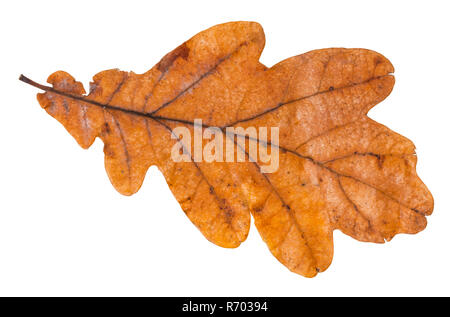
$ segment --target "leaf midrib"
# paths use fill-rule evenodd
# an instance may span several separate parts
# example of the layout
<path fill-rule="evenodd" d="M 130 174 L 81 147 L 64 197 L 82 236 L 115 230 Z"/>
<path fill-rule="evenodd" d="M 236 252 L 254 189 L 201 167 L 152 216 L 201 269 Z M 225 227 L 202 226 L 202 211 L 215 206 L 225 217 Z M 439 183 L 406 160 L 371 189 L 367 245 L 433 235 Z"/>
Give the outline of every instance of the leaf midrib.
<path fill-rule="evenodd" d="M 30 85 L 45 91 L 54 93 L 69 98 L 110 110 L 120 111 L 128 114 L 155 119 L 163 120 L 187 124 L 190 125 L 194 125 L 194 122 L 187 120 L 157 115 L 153 112 L 144 112 L 125 108 L 118 106 L 103 103 L 85 98 L 88 96 L 79 96 L 55 89 L 53 87 L 42 85 L 22 75 L 18 79 Z M 318 91 L 318 92 L 305 96 L 280 103 L 273 107 L 265 110 L 256 115 L 217 127 L 222 130 L 232 126 L 258 118 L 274 111 L 285 105 L 315 97 L 315 96 L 345 89 L 352 87 L 361 85 L 390 76 L 392 75 L 390 74 L 374 77 L 364 81 L 347 85 L 329 90 Z M 207 124 L 201 124 L 208 128 L 216 127 Z M 235 133 L 235 135 L 243 137 L 245 136 Z"/>
<path fill-rule="evenodd" d="M 18 79 L 24 82 L 39 89 L 96 106 L 109 110 L 118 111 L 132 115 L 149 118 L 156 121 L 161 120 L 175 122 L 190 125 L 194 125 L 194 122 L 187 120 L 167 117 L 125 108 L 118 106 L 106 104 L 85 98 L 88 96 L 79 96 L 75 95 L 55 89 L 52 87 L 43 85 L 36 82 L 23 75 L 21 75 Z M 412 210 L 417 213 L 424 215 L 423 212 L 414 208 L 407 206 L 398 200 L 379 189 L 367 183 L 352 176 L 342 174 L 328 166 L 325 165 L 309 156 L 304 156 L 293 150 L 265 141 L 252 138 L 248 136 L 233 132 L 234 135 L 247 139 L 256 141 L 267 146 L 274 146 L 283 151 L 307 160 L 318 166 L 331 172 L 336 175 L 351 178 L 365 185 L 375 189 L 388 198 L 405 207 Z M 329 90 L 320 91 L 310 95 L 295 99 L 282 103 L 277 104 L 276 106 L 249 118 L 243 119 L 224 126 L 217 127 L 204 124 L 202 125 L 208 128 L 218 128 L 224 131 L 227 127 L 231 127 L 236 124 L 252 120 L 265 115 L 278 109 L 283 106 L 319 95 L 329 93 L 364 84 L 376 80 L 391 76 L 391 74 L 387 74 L 381 76 L 373 77 L 367 80 L 357 83 L 336 88 L 331 91 Z"/>

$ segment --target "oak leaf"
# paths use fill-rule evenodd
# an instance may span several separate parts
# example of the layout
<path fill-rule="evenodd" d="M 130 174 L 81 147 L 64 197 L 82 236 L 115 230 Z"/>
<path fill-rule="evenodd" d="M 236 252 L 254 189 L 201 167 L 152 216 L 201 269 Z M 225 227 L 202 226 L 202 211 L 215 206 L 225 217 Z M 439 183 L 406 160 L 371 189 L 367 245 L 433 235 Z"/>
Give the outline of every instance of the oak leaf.
<path fill-rule="evenodd" d="M 433 198 L 415 172 L 416 158 L 413 142 L 367 117 L 367 112 L 389 95 L 394 85 L 393 66 L 385 57 L 371 50 L 336 48 L 317 50 L 287 59 L 268 69 L 258 61 L 266 40 L 261 25 L 251 22 L 233 22 L 215 26 L 198 34 L 168 54 L 155 66 L 144 74 L 114 70 L 103 71 L 94 76 L 89 93 L 70 75 L 60 70 L 47 78 L 52 87 L 40 85 L 23 76 L 19 79 L 46 91 L 38 95 L 38 101 L 47 112 L 61 123 L 83 148 L 89 148 L 97 136 L 103 139 L 106 169 L 112 185 L 123 195 L 131 195 L 139 190 L 147 170 L 152 165 L 158 166 L 185 213 L 209 241 L 223 247 L 236 247 L 247 238 L 251 213 L 257 228 L 273 255 L 293 272 L 310 277 L 326 269 L 331 263 L 333 252 L 333 230 L 338 229 L 358 240 L 381 243 L 400 233 L 417 233 L 426 227 L 426 215 L 432 214 Z M 173 132 L 176 127 L 183 126 L 193 131 L 194 119 L 201 119 L 205 127 L 219 127 L 222 131 L 227 127 L 279 127 L 279 144 L 274 144 L 269 136 L 265 139 L 246 138 L 246 147 L 238 149 L 249 159 L 245 162 L 174 162 L 171 158 L 171 148 L 182 139 Z M 272 173 L 261 173 L 259 157 L 250 157 L 248 150 L 252 142 L 279 148 L 279 169 Z"/>

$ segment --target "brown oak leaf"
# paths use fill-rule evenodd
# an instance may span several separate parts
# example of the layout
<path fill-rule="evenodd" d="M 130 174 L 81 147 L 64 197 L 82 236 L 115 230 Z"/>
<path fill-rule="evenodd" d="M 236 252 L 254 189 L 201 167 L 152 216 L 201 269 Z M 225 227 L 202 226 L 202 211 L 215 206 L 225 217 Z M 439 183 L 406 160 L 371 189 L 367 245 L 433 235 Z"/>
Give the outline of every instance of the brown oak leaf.
<path fill-rule="evenodd" d="M 367 117 L 367 112 L 389 95 L 394 85 L 393 66 L 385 57 L 371 50 L 336 48 L 317 50 L 287 59 L 268 69 L 258 61 L 266 40 L 261 26 L 253 22 L 233 22 L 218 25 L 199 33 L 168 54 L 155 66 L 144 74 L 114 70 L 103 71 L 95 75 L 88 95 L 80 83 L 63 71 L 54 72 L 47 80 L 53 87 L 40 85 L 23 76 L 21 80 L 46 91 L 38 96 L 38 101 L 47 112 L 61 123 L 83 148 L 89 148 L 97 136 L 103 140 L 106 170 L 113 186 L 123 195 L 131 195 L 139 190 L 147 170 L 152 165 L 158 166 L 185 213 L 209 241 L 223 247 L 237 247 L 248 235 L 251 213 L 257 228 L 273 255 L 293 272 L 309 277 L 325 270 L 331 263 L 333 252 L 333 230 L 338 229 L 358 240 L 381 243 L 400 233 L 417 233 L 426 227 L 426 217 L 433 211 L 433 197 L 415 173 L 416 157 L 413 142 Z M 245 162 L 175 162 L 171 156 L 172 147 L 178 144 L 192 157 L 195 149 L 174 131 L 181 126 L 194 133 L 194 119 L 202 119 L 203 128 L 216 127 L 223 132 L 228 127 L 279 127 L 279 140 L 275 143 L 271 136 L 254 138 L 236 133 L 224 139 L 231 142 L 245 158 Z M 272 173 L 261 172 L 261 157 L 252 157 L 249 149 L 255 144 L 279 149 L 279 169 Z M 244 139 L 244 146 L 238 146 L 238 138 Z"/>

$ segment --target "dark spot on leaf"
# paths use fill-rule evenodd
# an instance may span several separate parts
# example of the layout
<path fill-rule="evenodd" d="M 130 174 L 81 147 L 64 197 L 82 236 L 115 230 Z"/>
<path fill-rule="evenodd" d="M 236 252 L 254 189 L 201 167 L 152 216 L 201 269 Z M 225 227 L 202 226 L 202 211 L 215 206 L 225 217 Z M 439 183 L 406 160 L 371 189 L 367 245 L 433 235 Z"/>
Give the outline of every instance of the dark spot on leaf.
<path fill-rule="evenodd" d="M 263 207 L 259 206 L 254 208 L 254 212 L 258 213 L 262 211 L 262 208 Z"/>
<path fill-rule="evenodd" d="M 90 82 L 89 85 L 89 94 L 91 94 L 95 92 L 98 87 L 99 87 L 97 83 L 93 82 Z"/>
<path fill-rule="evenodd" d="M 385 159 L 385 155 L 379 155 L 377 156 L 378 162 L 378 166 L 380 169 L 384 166 L 383 165 Z"/>
<path fill-rule="evenodd" d="M 187 43 L 184 43 L 178 47 L 171 52 L 164 56 L 161 60 L 157 65 L 157 69 L 163 73 L 167 72 L 167 71 L 171 66 L 177 58 L 182 58 L 186 60 L 189 54 L 189 49 L 186 44 Z"/>
<path fill-rule="evenodd" d="M 225 222 L 231 225 L 233 219 L 234 213 L 232 209 L 227 207 L 226 209 L 225 207 L 225 214 L 224 212 L 225 218 Z"/>
<path fill-rule="evenodd" d="M 107 134 L 109 134 L 111 131 L 110 127 L 108 123 L 105 123 L 103 127 L 103 132 Z"/>

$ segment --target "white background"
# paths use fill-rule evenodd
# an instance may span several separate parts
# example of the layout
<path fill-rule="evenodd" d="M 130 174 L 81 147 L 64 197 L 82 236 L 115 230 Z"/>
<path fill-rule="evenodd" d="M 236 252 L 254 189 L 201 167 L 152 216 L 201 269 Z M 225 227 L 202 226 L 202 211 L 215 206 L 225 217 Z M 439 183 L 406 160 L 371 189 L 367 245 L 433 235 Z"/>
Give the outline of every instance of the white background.
<path fill-rule="evenodd" d="M 450 295 L 450 236 L 449 147 L 450 87 L 449 2 L 443 1 L 264 1 L 185 1 L 175 2 L 93 1 L 42 1 L 3 1 L 0 10 L 1 47 L 0 100 L 0 295 L 41 295 L 230 296 L 439 295 Z M 417 235 L 399 235 L 385 245 L 362 243 L 335 231 L 335 258 L 328 271 L 310 279 L 291 273 L 271 255 L 253 225 L 247 241 L 236 249 L 223 249 L 208 242 L 185 216 L 156 167 L 151 168 L 140 191 L 132 197 L 122 196 L 113 189 L 104 170 L 102 144 L 99 140 L 87 151 L 81 149 L 61 125 L 42 110 L 36 100 L 37 90 L 18 81 L 18 76 L 22 73 L 43 84 L 50 73 L 62 68 L 87 85 L 94 74 L 105 69 L 118 68 L 141 73 L 153 66 L 165 54 L 198 32 L 215 24 L 236 20 L 251 20 L 261 23 L 266 33 L 266 46 L 260 59 L 268 67 L 286 58 L 314 49 L 330 47 L 360 47 L 376 50 L 390 59 L 396 68 L 396 85 L 391 95 L 370 112 L 370 117 L 413 140 L 417 148 L 419 174 L 434 195 L 435 210 L 426 229 Z"/>

